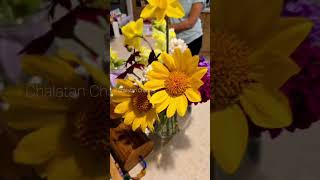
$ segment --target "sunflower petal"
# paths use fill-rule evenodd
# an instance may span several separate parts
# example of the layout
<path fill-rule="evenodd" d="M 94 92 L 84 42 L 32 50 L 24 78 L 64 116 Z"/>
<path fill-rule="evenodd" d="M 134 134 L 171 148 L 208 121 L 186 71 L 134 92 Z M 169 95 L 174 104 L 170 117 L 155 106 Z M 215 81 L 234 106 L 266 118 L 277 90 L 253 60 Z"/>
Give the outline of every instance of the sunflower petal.
<path fill-rule="evenodd" d="M 64 113 L 47 112 L 39 111 L 34 111 L 31 114 L 29 110 L 19 110 L 19 114 L 17 111 L 13 109 L 9 109 L 8 111 L 4 111 L 0 112 L 0 117 L 7 122 L 8 126 L 15 129 L 20 130 L 25 130 L 38 129 L 43 127 L 49 123 L 51 123 L 61 121 L 66 121 L 68 116 Z"/>
<path fill-rule="evenodd" d="M 183 95 L 181 96 L 180 96 L 176 99 L 177 107 L 177 111 L 179 115 L 179 116 L 183 117 L 185 114 L 187 110 L 188 105 L 188 101 L 186 97 Z"/>
<path fill-rule="evenodd" d="M 170 70 L 168 71 L 172 71 L 175 70 L 176 66 L 175 68 L 175 63 L 173 57 L 165 52 L 161 53 L 161 54 L 159 59 L 163 61 L 164 65 Z"/>
<path fill-rule="evenodd" d="M 130 102 L 132 101 L 125 101 L 121 103 L 116 106 L 114 112 L 120 114 L 126 113 L 126 112 L 130 110 Z"/>
<path fill-rule="evenodd" d="M 240 102 L 243 107 L 245 111 L 253 122 L 255 125 L 266 128 L 281 128 L 289 126 L 292 122 L 292 117 L 290 108 L 289 104 L 284 96 L 281 92 L 274 92 L 268 91 L 260 85 L 253 85 L 243 90 L 243 94 L 240 98 Z"/>
<path fill-rule="evenodd" d="M 126 89 L 121 89 L 113 88 L 111 91 L 111 92 L 114 98 L 115 97 L 119 97 L 128 98 L 132 96 L 132 94 L 126 91 L 129 91 Z"/>
<path fill-rule="evenodd" d="M 152 96 L 150 100 L 151 103 L 153 104 L 157 104 L 162 102 L 167 99 L 169 95 L 167 94 L 166 90 L 162 90 L 158 92 L 157 92 L 154 94 Z"/>
<path fill-rule="evenodd" d="M 268 87 L 274 89 L 279 89 L 290 77 L 299 72 L 299 68 L 298 66 L 294 61 L 287 57 L 285 57 L 279 54 L 263 53 L 265 52 L 259 53 L 258 52 L 250 56 L 248 61 L 252 64 L 251 71 L 252 72 L 248 75 L 250 76 Z"/>
<path fill-rule="evenodd" d="M 207 73 L 208 69 L 209 68 L 203 67 L 200 67 L 196 69 L 198 70 L 191 76 L 191 78 L 196 79 L 202 79 L 203 76 Z"/>
<path fill-rule="evenodd" d="M 156 11 L 156 7 L 151 5 L 147 5 L 142 11 L 140 15 L 140 17 L 145 19 L 154 17 L 155 11 Z"/>
<path fill-rule="evenodd" d="M 152 66 L 152 71 L 157 72 L 155 73 L 159 73 L 167 76 L 166 77 L 170 76 L 169 75 L 169 72 L 167 68 L 161 63 L 157 61 L 154 61 L 151 66 Z"/>
<path fill-rule="evenodd" d="M 177 49 L 174 49 L 174 51 L 172 55 L 173 59 L 174 59 L 175 67 L 180 70 L 184 70 L 184 63 L 186 62 L 182 62 L 185 60 L 181 51 L 179 48 L 175 48 Z"/>
<path fill-rule="evenodd" d="M 116 82 L 117 84 L 121 85 L 126 88 L 134 88 L 135 86 L 130 80 L 122 79 L 117 79 Z"/>
<path fill-rule="evenodd" d="M 269 33 L 271 27 L 276 20 L 280 15 L 282 7 L 282 1 L 276 0 L 272 0 L 268 1 L 268 4 L 263 3 L 263 1 L 259 0 L 244 0 L 240 1 L 226 0 L 221 1 L 217 1 L 213 3 L 213 16 L 212 20 L 215 31 L 223 31 L 232 33 L 236 33 L 238 38 L 248 42 L 257 43 L 258 40 L 263 39 L 259 36 Z M 254 44 L 248 44 L 252 47 L 255 47 Z M 243 28 L 245 27 L 251 27 L 249 28 Z M 229 5 L 232 4 L 232 6 Z"/>
<path fill-rule="evenodd" d="M 128 125 L 131 125 L 133 121 L 135 118 L 135 116 L 134 111 L 129 111 L 131 112 L 127 112 L 125 115 L 124 122 L 124 124 Z"/>
<path fill-rule="evenodd" d="M 172 117 L 175 113 L 177 109 L 177 98 L 171 98 L 171 100 L 167 109 L 167 110 L 166 114 L 168 118 Z"/>
<path fill-rule="evenodd" d="M 54 93 L 53 89 L 44 87 L 45 88 L 29 87 L 25 88 L 21 87 L 9 87 L 1 94 L 1 98 L 7 103 L 10 105 L 9 109 L 13 109 L 17 110 L 20 109 L 25 110 L 25 109 L 41 111 L 60 112 L 65 112 L 70 109 L 70 105 L 71 105 L 73 101 L 65 98 L 61 99 L 44 96 L 48 93 L 49 95 Z"/>
<path fill-rule="evenodd" d="M 49 164 L 47 169 L 48 177 L 47 179 L 50 180 L 77 180 L 81 179 L 81 169 L 77 166 L 79 166 L 76 160 L 71 156 L 65 156 L 63 157 L 57 157 L 52 160 Z"/>
<path fill-rule="evenodd" d="M 211 124 L 210 122 L 211 130 L 211 149 L 216 160 L 219 164 L 226 172 L 231 174 L 235 172 L 239 168 L 240 164 L 245 152 L 247 144 L 248 138 L 248 125 L 245 117 L 241 110 L 236 104 L 227 108 L 222 111 L 219 111 L 211 113 Z"/>
<path fill-rule="evenodd" d="M 136 117 L 133 122 L 132 126 L 132 130 L 135 131 L 138 127 L 142 126 L 141 125 L 145 120 L 146 116 L 144 115 L 145 116 Z"/>
<path fill-rule="evenodd" d="M 146 90 L 157 90 L 161 89 L 165 87 L 164 82 L 166 81 L 162 80 L 150 80 L 152 81 L 148 81 L 144 86 Z"/>
<path fill-rule="evenodd" d="M 184 10 L 182 6 L 179 2 L 180 1 L 175 1 L 175 2 L 168 6 L 167 11 L 167 13 L 166 11 L 168 17 L 175 18 L 181 18 L 185 15 Z"/>
<path fill-rule="evenodd" d="M 32 164 L 36 165 L 45 162 L 54 156 L 59 145 L 60 137 L 65 124 L 64 125 L 64 121 L 59 123 L 51 124 L 38 130 L 27 135 L 19 142 L 14 152 L 14 158 L 15 162 L 26 164 Z"/>
<path fill-rule="evenodd" d="M 167 76 L 169 75 L 165 74 L 158 73 L 154 71 L 151 71 L 146 74 L 148 75 L 146 75 L 149 80 L 165 80 L 169 77 Z"/>
<path fill-rule="evenodd" d="M 192 79 L 191 82 L 191 86 L 193 89 L 197 89 L 197 90 L 204 84 L 202 80 L 198 79 Z"/>
<path fill-rule="evenodd" d="M 86 62 L 76 59 L 69 59 L 66 61 L 76 63 L 84 67 L 84 68 L 90 76 L 92 76 L 95 81 L 95 82 L 104 87 L 109 87 L 110 82 L 110 78 L 108 78 L 106 74 L 97 67 Z"/>
<path fill-rule="evenodd" d="M 171 100 L 171 97 L 168 96 L 165 100 L 160 103 L 156 105 L 156 112 L 160 113 L 161 112 L 168 107 Z"/>
<path fill-rule="evenodd" d="M 35 76 L 39 76 L 44 78 L 52 82 L 57 85 L 60 85 L 76 87 L 83 87 L 85 84 L 84 80 L 82 79 L 81 78 L 69 64 L 59 59 L 51 58 L 43 56 L 31 55 L 24 55 L 22 58 L 21 65 L 23 70 L 27 73 Z"/>
<path fill-rule="evenodd" d="M 188 88 L 185 92 L 186 97 L 187 97 L 190 102 L 199 102 L 201 101 L 201 97 L 200 92 L 191 88 Z"/>
<path fill-rule="evenodd" d="M 282 31 L 278 32 L 275 32 L 271 38 L 271 39 L 264 43 L 262 47 L 259 48 L 263 49 L 267 49 L 287 57 L 288 56 L 297 48 L 306 37 L 311 30 L 313 25 L 311 21 L 305 20 L 304 22 L 300 22 L 300 20 L 297 20 L 298 23 L 294 25 L 290 23 L 287 27 L 283 27 Z"/>

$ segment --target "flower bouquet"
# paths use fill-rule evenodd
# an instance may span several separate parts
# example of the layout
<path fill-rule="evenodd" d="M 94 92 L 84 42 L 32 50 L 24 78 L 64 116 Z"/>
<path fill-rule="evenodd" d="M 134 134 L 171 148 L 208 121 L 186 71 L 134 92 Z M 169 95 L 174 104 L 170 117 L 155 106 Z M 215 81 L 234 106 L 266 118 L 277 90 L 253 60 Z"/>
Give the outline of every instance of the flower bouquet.
<path fill-rule="evenodd" d="M 129 58 L 123 64 L 121 73 L 116 76 L 116 72 L 113 73 L 111 68 L 111 82 L 114 85 L 111 90 L 111 103 L 115 105 L 114 113 L 119 114 L 124 124 L 131 127 L 132 131 L 138 132 L 142 132 L 147 134 L 154 133 L 161 138 L 169 139 L 179 131 L 178 119 L 188 116 L 191 110 L 191 104 L 209 101 L 210 91 L 210 81 L 209 65 L 203 57 L 193 56 L 184 41 L 176 38 L 174 30 L 169 28 L 167 17 L 179 18 L 184 16 L 184 11 L 178 0 L 173 1 L 149 1 L 149 3 L 143 10 L 141 14 L 141 18 L 136 21 L 131 21 L 121 29 L 124 36 L 124 45 L 130 54 Z M 153 23 L 152 39 L 148 39 L 143 33 L 144 18 L 156 18 Z M 115 58 L 111 64 L 115 65 L 120 60 Z M 115 51 L 111 49 L 113 57 L 118 57 Z M 162 3 L 165 2 L 166 6 Z"/>
<path fill-rule="evenodd" d="M 184 13 L 182 8 L 178 1 L 174 1 L 168 5 L 164 11 L 162 10 L 161 3 L 150 3 L 141 13 L 141 18 L 136 21 L 132 21 L 122 28 L 122 32 L 125 38 L 124 45 L 131 54 L 123 68 L 123 73 L 119 74 L 114 81 L 116 82 L 111 91 L 111 101 L 116 104 L 114 112 L 122 115 L 125 124 L 131 126 L 133 131 L 140 130 L 145 133 L 158 131 L 157 132 L 164 136 L 163 131 L 166 129 L 167 136 L 173 135 L 177 126 L 177 116 L 181 117 L 185 116 L 189 105 L 192 103 L 204 102 L 208 100 L 207 96 L 203 102 L 201 89 L 204 85 L 203 78 L 209 76 L 208 67 L 208 63 L 204 65 L 205 61 L 203 57 L 201 63 L 199 56 L 193 56 L 182 39 L 177 39 L 173 29 L 168 29 L 167 23 L 164 17 L 173 17 L 177 18 L 182 17 Z M 143 34 L 143 18 L 152 18 L 156 16 L 156 20 L 153 24 L 153 32 L 152 36 L 155 41 L 153 46 Z M 116 53 L 112 50 L 113 57 L 117 57 Z M 142 45 L 143 40 L 148 47 Z M 116 58 L 112 62 L 119 62 Z"/>
<path fill-rule="evenodd" d="M 16 48 L 5 46 L 2 54 L 9 52 L 18 58 L 19 62 L 15 68 L 20 68 L 25 78 L 18 84 L 8 84 L 0 91 L 0 131 L 1 147 L 7 147 L 1 149 L 0 179 L 43 179 L 60 180 L 65 179 L 72 180 L 87 179 L 104 180 L 110 178 L 109 167 L 109 147 L 109 129 L 117 125 L 115 121 L 108 121 L 109 97 L 108 91 L 109 83 L 109 78 L 106 74 L 107 69 L 100 66 L 103 57 L 87 45 L 88 42 L 76 41 L 75 46 L 84 47 L 81 55 L 67 51 L 63 43 L 59 44 L 53 41 L 56 37 L 71 38 L 75 33 L 75 27 L 81 19 L 100 26 L 99 15 L 104 15 L 106 10 L 92 7 L 96 5 L 86 1 L 82 4 L 75 4 L 69 0 L 52 0 L 44 9 L 44 20 L 51 27 L 45 29 L 40 36 L 27 33 L 19 33 L 28 36 L 23 45 Z M 55 15 L 57 5 L 66 8 L 58 19 Z M 8 3 L 23 2 L 28 5 L 32 1 L 20 0 Z M 33 27 L 39 30 L 42 24 L 32 23 Z M 34 29 L 25 28 L 32 33 Z M 6 130 L 9 137 L 4 136 Z M 9 61 L 14 59 L 6 57 Z M 13 69 L 7 69 L 10 73 Z M 56 21 L 52 22 L 54 17 Z"/>
<path fill-rule="evenodd" d="M 213 24 L 211 44 L 211 51 L 213 68 L 211 72 L 213 77 L 212 86 L 211 117 L 211 152 L 212 158 L 221 169 L 228 174 L 236 173 L 243 161 L 250 144 L 250 139 L 260 135 L 262 131 L 268 130 L 273 138 L 277 137 L 285 128 L 292 132 L 297 128 L 304 128 L 309 127 L 311 123 L 319 119 L 319 111 L 314 109 L 320 103 L 315 103 L 317 85 L 318 75 L 317 70 L 319 55 L 316 51 L 316 41 L 318 29 L 314 27 L 311 32 L 313 24 L 319 16 L 315 16 L 317 7 L 305 1 L 289 1 L 273 0 L 266 2 L 259 0 L 251 0 L 238 2 L 226 0 L 215 0 L 213 4 Z M 298 16 L 304 16 L 310 19 L 304 18 Z"/>

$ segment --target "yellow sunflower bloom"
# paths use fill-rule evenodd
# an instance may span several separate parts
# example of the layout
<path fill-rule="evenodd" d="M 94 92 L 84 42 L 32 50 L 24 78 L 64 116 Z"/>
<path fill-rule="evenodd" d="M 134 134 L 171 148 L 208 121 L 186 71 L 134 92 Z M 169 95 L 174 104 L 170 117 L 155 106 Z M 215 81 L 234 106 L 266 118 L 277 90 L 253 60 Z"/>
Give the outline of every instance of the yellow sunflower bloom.
<path fill-rule="evenodd" d="M 183 54 L 180 49 L 175 49 L 173 56 L 166 53 L 161 54 L 160 58 L 163 62 L 163 64 L 158 61 L 154 61 L 151 65 L 153 69 L 147 73 L 147 78 L 150 80 L 145 84 L 145 88 L 149 90 L 159 91 L 152 95 L 150 102 L 156 106 L 156 111 L 161 112 L 167 108 L 166 113 L 167 117 L 171 117 L 177 112 L 180 116 L 184 116 L 187 110 L 188 100 L 191 102 L 201 102 L 201 97 L 200 93 L 198 89 L 204 84 L 201 79 L 206 73 L 208 69 L 204 67 L 198 67 L 199 60 L 199 56 L 192 56 L 191 52 L 188 48 Z"/>
<path fill-rule="evenodd" d="M 157 116 L 157 114 L 151 103 L 149 101 L 149 94 L 145 89 L 142 84 L 139 83 L 139 86 L 135 85 L 131 80 L 123 79 L 118 79 L 117 82 L 122 88 L 117 89 L 115 88 L 111 90 L 112 96 L 112 102 L 117 103 L 114 110 L 115 113 L 122 114 L 124 119 L 124 124 L 133 126 L 131 130 L 136 131 L 139 127 L 144 133 L 147 127 L 152 131 L 154 131 L 154 127 L 153 125 Z"/>
<path fill-rule="evenodd" d="M 246 149 L 248 138 L 248 117 L 255 125 L 266 128 L 282 128 L 290 125 L 292 121 L 291 111 L 287 100 L 279 90 L 283 83 L 290 77 L 299 71 L 299 67 L 288 57 L 304 39 L 312 27 L 313 24 L 301 18 L 285 18 L 280 17 L 282 6 L 282 1 L 278 0 L 271 0 L 266 3 L 262 0 L 249 0 L 243 1 L 221 0 L 215 0 L 214 5 L 212 23 L 213 24 L 211 54 L 213 85 L 211 107 L 211 130 L 212 134 L 211 139 L 211 148 L 214 158 L 223 169 L 229 173 L 234 173 L 238 168 Z"/>
<path fill-rule="evenodd" d="M 163 21 L 166 16 L 168 17 L 177 18 L 181 18 L 185 15 L 184 10 L 182 6 L 179 1 L 180 0 L 147 0 L 149 4 L 143 9 L 140 16 L 145 19 L 150 18 L 156 18 L 158 22 L 159 21 Z"/>
<path fill-rule="evenodd" d="M 8 110 L 0 113 L 1 119 L 6 120 L 8 125 L 12 128 L 30 133 L 25 135 L 18 144 L 14 152 L 14 158 L 15 162 L 32 166 L 36 168 L 41 176 L 51 180 L 77 180 L 81 179 L 104 180 L 109 178 L 109 163 L 106 157 L 109 157 L 108 144 L 109 137 L 106 130 L 110 127 L 107 120 L 109 101 L 107 96 L 99 91 L 98 87 L 108 87 L 108 79 L 103 72 L 91 65 L 84 63 L 76 58 L 73 54 L 61 51 L 58 56 L 53 57 L 25 55 L 22 59 L 22 69 L 29 74 L 41 77 L 54 86 L 44 86 L 13 87 L 7 89 L 1 94 L 1 98 L 10 105 Z M 82 65 L 95 81 L 94 86 L 90 92 L 87 82 L 71 67 L 76 63 Z M 57 91 L 59 87 L 63 93 L 59 95 L 53 92 L 53 87 Z M 71 92 L 79 92 L 79 94 L 68 94 Z"/>
<path fill-rule="evenodd" d="M 143 18 L 142 20 L 141 18 L 136 21 L 132 21 L 130 22 L 126 25 L 121 28 L 123 34 L 125 38 L 125 44 L 128 45 L 132 46 L 136 49 L 140 49 L 139 48 L 141 44 L 141 40 L 143 35 Z"/>

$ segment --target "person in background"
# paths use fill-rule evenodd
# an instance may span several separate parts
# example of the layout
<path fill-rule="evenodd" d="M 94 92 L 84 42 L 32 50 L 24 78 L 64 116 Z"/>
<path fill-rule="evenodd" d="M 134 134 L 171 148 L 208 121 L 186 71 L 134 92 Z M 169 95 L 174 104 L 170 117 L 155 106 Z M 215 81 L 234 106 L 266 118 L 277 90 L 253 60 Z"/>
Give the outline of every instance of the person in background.
<path fill-rule="evenodd" d="M 202 39 L 203 33 L 202 26 L 200 18 L 200 15 L 204 7 L 205 0 L 179 0 L 183 7 L 185 12 L 185 17 L 177 19 L 171 18 L 170 20 L 170 24 L 171 22 L 170 28 L 174 28 L 176 33 L 177 33 L 177 38 L 184 40 L 185 42 L 188 46 L 192 53 L 192 55 L 198 55 L 200 51 L 202 44 Z"/>

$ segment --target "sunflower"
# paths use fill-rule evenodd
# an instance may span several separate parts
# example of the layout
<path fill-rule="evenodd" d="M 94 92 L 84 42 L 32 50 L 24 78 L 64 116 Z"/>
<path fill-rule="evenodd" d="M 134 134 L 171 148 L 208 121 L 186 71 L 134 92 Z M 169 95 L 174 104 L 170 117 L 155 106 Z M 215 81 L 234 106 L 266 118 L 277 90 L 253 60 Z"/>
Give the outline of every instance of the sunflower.
<path fill-rule="evenodd" d="M 160 58 L 163 62 L 163 64 L 158 61 L 154 61 L 151 65 L 153 69 L 147 73 L 147 78 L 150 80 L 145 84 L 145 88 L 149 90 L 158 91 L 151 96 L 150 102 L 156 106 L 156 111 L 160 112 L 167 108 L 166 113 L 167 117 L 172 117 L 177 111 L 180 116 L 184 116 L 186 112 L 188 104 L 188 100 L 191 102 L 201 102 L 201 97 L 199 89 L 203 84 L 201 78 L 207 73 L 207 68 L 203 67 L 198 67 L 199 61 L 199 56 L 192 56 L 191 52 L 188 48 L 182 53 L 180 49 L 175 49 L 173 56 L 166 53 L 161 54 Z"/>
<path fill-rule="evenodd" d="M 19 87 L 12 87 L 5 90 L 1 95 L 2 100 L 9 104 L 9 110 L 0 113 L 0 117 L 5 120 L 10 127 L 19 130 L 23 130 L 28 133 L 20 141 L 14 151 L 14 158 L 15 162 L 32 166 L 37 169 L 40 175 L 50 180 L 83 180 L 87 179 L 98 180 L 104 180 L 109 177 L 109 148 L 108 144 L 109 138 L 108 130 L 113 123 L 107 120 L 109 100 L 104 87 L 108 87 L 108 79 L 103 72 L 94 67 L 79 60 L 72 54 L 65 51 L 60 51 L 57 56 L 51 57 L 43 56 L 27 55 L 22 57 L 22 67 L 25 72 L 32 75 L 44 78 L 46 83 L 37 86 Z M 94 82 L 90 83 L 76 72 L 73 66 L 77 64 L 83 66 L 90 75 Z M 56 94 L 52 91 L 58 91 L 58 87 L 62 91 L 63 89 L 63 94 Z"/>
<path fill-rule="evenodd" d="M 158 22 L 159 21 L 163 22 L 163 21 L 166 16 L 174 18 L 181 18 L 185 15 L 184 10 L 182 6 L 178 0 L 147 0 L 149 4 L 143 9 L 141 13 L 141 17 L 145 19 L 150 18 L 156 18 Z"/>
<path fill-rule="evenodd" d="M 149 101 L 149 93 L 147 92 L 142 84 L 135 85 L 132 80 L 122 79 L 118 79 L 117 82 L 122 88 L 116 88 L 112 89 L 112 102 L 118 103 L 115 108 L 114 112 L 123 115 L 125 125 L 131 125 L 134 132 L 139 126 L 144 133 L 147 127 L 152 131 L 154 130 L 153 124 L 154 124 L 156 117 L 157 119 L 157 114 L 151 103 Z"/>
<path fill-rule="evenodd" d="M 272 0 L 266 3 L 262 0 L 248 0 L 242 1 L 220 0 L 216 0 L 214 5 L 212 22 L 213 26 L 211 44 L 212 65 L 211 76 L 213 79 L 212 83 L 211 120 L 211 148 L 214 158 L 218 163 L 226 172 L 231 173 L 235 172 L 239 166 L 247 145 L 248 137 L 248 119 L 252 121 L 255 125 L 266 128 L 282 128 L 290 125 L 292 121 L 291 111 L 287 100 L 279 90 L 282 85 L 290 77 L 298 72 L 299 68 L 289 57 L 292 52 L 296 49 L 306 36 L 313 24 L 301 18 L 281 18 L 280 14 L 282 6 L 282 1 L 278 0 Z"/>
<path fill-rule="evenodd" d="M 121 30 L 125 38 L 125 44 L 128 45 L 132 46 L 136 49 L 140 49 L 139 48 L 141 44 L 141 39 L 143 35 L 143 18 L 142 20 L 141 18 L 136 21 L 132 21 L 130 22 L 126 25 L 121 28 Z"/>

